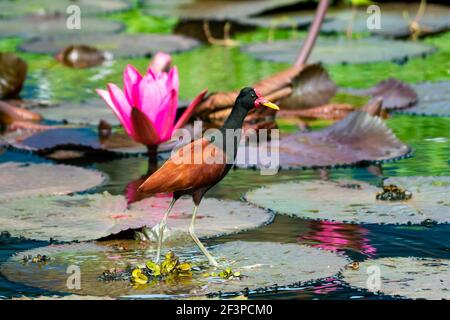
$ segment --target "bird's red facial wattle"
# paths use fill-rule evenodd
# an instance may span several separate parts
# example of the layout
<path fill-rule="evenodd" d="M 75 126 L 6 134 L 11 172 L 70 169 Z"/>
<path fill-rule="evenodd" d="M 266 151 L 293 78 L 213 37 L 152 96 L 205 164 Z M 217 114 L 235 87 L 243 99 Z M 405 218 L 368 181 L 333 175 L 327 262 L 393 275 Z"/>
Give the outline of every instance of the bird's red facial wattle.
<path fill-rule="evenodd" d="M 255 92 L 257 96 L 257 98 L 254 103 L 255 108 L 262 106 L 263 106 L 276 110 L 280 110 L 280 108 L 275 104 L 266 99 L 260 94 L 255 90 Z"/>

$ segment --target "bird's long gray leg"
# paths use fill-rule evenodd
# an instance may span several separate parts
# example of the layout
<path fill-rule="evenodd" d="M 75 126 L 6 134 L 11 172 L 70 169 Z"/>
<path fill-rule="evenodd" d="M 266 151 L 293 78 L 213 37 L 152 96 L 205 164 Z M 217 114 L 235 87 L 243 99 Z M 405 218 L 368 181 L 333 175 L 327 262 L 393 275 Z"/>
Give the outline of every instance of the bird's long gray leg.
<path fill-rule="evenodd" d="M 156 263 L 159 263 L 160 259 L 161 251 L 162 247 L 163 235 L 167 220 L 168 217 L 171 210 L 177 199 L 175 198 L 173 198 L 167 210 L 164 215 L 159 224 L 158 243 L 156 258 Z"/>
<path fill-rule="evenodd" d="M 220 266 L 203 245 L 195 234 L 195 221 L 198 208 L 198 205 L 195 205 L 193 212 L 192 217 L 191 223 L 189 229 L 189 233 L 192 238 L 197 245 L 204 254 L 207 257 L 210 264 L 215 267 L 216 267 Z"/>

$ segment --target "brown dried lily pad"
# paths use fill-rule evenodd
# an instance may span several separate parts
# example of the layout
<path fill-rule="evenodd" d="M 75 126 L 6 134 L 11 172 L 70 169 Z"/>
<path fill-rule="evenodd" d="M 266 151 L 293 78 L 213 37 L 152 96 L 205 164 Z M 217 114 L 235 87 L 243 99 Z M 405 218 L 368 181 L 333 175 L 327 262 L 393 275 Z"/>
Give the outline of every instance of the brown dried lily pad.
<path fill-rule="evenodd" d="M 17 107 L 6 102 L 0 101 L 0 123 L 8 125 L 16 121 L 39 121 L 43 118 L 37 113 L 23 108 Z"/>
<path fill-rule="evenodd" d="M 85 169 L 73 166 L 61 165 L 39 164 L 34 164 L 7 162 L 0 165 L 0 181 L 2 182 L 0 186 L 0 200 L 20 198 L 33 196 L 52 195 L 59 195 L 86 190 L 101 184 L 105 180 L 106 176 L 98 171 Z"/>
<path fill-rule="evenodd" d="M 155 251 L 130 245 L 120 251 L 116 246 L 89 243 L 48 246 L 18 253 L 2 265 L 0 270 L 8 280 L 59 292 L 72 292 L 66 285 L 67 279 L 66 268 L 73 263 L 81 268 L 81 289 L 75 293 L 88 295 L 133 298 L 183 298 L 203 296 L 220 292 L 234 295 L 267 292 L 289 287 L 298 287 L 305 283 L 335 275 L 343 270 L 348 261 L 345 257 L 332 252 L 295 244 L 285 244 L 266 242 L 231 241 L 208 249 L 224 266 L 242 274 L 241 278 L 227 279 L 209 275 L 214 269 L 208 266 L 206 259 L 198 249 L 190 246 L 178 247 L 173 250 L 181 261 L 186 261 L 198 269 L 192 271 L 192 276 L 164 280 L 160 281 L 156 280 L 145 285 L 137 286 L 126 280 L 102 281 L 98 278 L 106 270 L 117 268 L 125 268 L 129 265 L 145 265 L 145 262 L 154 258 Z M 44 265 L 22 264 L 23 255 L 35 255 L 39 253 L 49 256 L 50 261 Z"/>
<path fill-rule="evenodd" d="M 84 45 L 71 45 L 61 50 L 61 51 L 56 54 L 56 60 L 62 64 L 68 67 L 73 68 L 87 68 L 95 66 L 100 65 L 106 60 L 108 60 L 112 58 L 110 54 L 104 52 L 96 49 L 96 48 Z"/>
<path fill-rule="evenodd" d="M 351 39 L 343 38 L 319 38 L 316 43 L 308 61 L 312 63 L 322 62 L 328 64 L 351 63 L 365 63 L 381 61 L 401 61 L 409 57 L 422 56 L 430 53 L 434 51 L 434 47 L 418 42 L 409 42 L 374 38 Z M 302 45 L 302 40 L 297 39 L 293 40 L 281 40 L 268 43 L 255 43 L 240 47 L 242 51 L 258 59 L 278 62 L 293 63 L 298 55 L 299 50 Z"/>
<path fill-rule="evenodd" d="M 64 11 L 64 14 L 34 15 L 10 19 L 4 19 L 0 20 L 0 37 L 17 37 L 30 38 L 40 36 L 54 36 L 96 33 L 114 33 L 119 32 L 125 27 L 119 22 L 110 20 L 87 17 L 82 17 L 82 27 L 79 29 L 71 29 L 67 28 L 67 17 Z"/>
<path fill-rule="evenodd" d="M 295 117 L 316 119 L 339 120 L 344 118 L 351 112 L 355 111 L 355 109 L 352 105 L 348 104 L 341 104 L 331 103 L 316 107 L 304 109 L 294 110 L 281 110 L 277 112 L 277 117 L 282 118 Z"/>
<path fill-rule="evenodd" d="M 292 93 L 288 96 L 280 101 L 279 103 L 282 109 L 300 109 L 320 106 L 329 102 L 332 97 L 337 93 L 337 85 L 331 80 L 327 71 L 319 64 L 312 64 L 304 67 L 301 72 L 292 79 Z"/>
<path fill-rule="evenodd" d="M 374 117 L 363 111 L 356 111 L 351 113 L 345 118 L 322 130 L 310 132 L 301 132 L 281 138 L 279 142 L 279 150 L 273 147 L 273 142 L 262 143 L 258 146 L 253 145 L 241 146 L 238 150 L 235 166 L 246 168 L 255 166 L 262 168 L 266 167 L 265 163 L 268 159 L 263 156 L 271 154 L 267 151 L 272 150 L 273 154 L 268 158 L 272 159 L 271 166 L 276 165 L 273 159 L 279 159 L 278 165 L 283 169 L 300 168 L 345 166 L 375 163 L 396 159 L 406 156 L 412 150 L 407 145 L 401 142 L 379 117 Z"/>
<path fill-rule="evenodd" d="M 128 230 L 135 230 L 147 226 L 151 228 L 159 223 L 169 205 L 171 197 L 165 196 L 150 198 L 134 203 L 129 209 L 126 198 L 122 196 L 113 196 L 105 192 L 104 194 L 39 197 L 30 197 L 23 199 L 6 201 L 2 201 L 2 214 L 0 218 L 1 231 L 7 231 L 13 236 L 22 236 L 30 239 L 45 240 L 51 238 L 62 241 L 84 241 L 104 238 Z M 266 211 L 242 202 L 211 199 L 203 200 L 200 206 L 196 226 L 196 234 L 201 237 L 210 237 L 234 233 L 264 225 L 272 220 L 272 214 Z M 169 234 L 172 239 L 186 239 L 193 209 L 193 202 L 189 199 L 180 199 L 176 203 L 168 220 Z"/>
<path fill-rule="evenodd" d="M 3 99 L 18 96 L 22 88 L 27 72 L 27 64 L 24 60 L 13 53 L 6 53 L 0 52 L 0 99 Z"/>
<path fill-rule="evenodd" d="M 27 52 L 47 54 L 54 54 L 71 45 L 87 45 L 112 54 L 115 57 L 121 58 L 126 57 L 149 56 L 161 51 L 169 53 L 179 52 L 192 49 L 199 45 L 199 41 L 179 35 L 147 34 L 120 34 L 116 35 L 100 34 L 91 34 L 89 35 L 69 36 L 59 37 L 31 39 L 20 45 L 19 49 Z"/>
<path fill-rule="evenodd" d="M 22 0 L 18 1 L 0 1 L 0 16 L 12 17 L 13 16 L 21 16 L 31 14 L 52 14 L 56 13 L 65 14 L 68 7 L 72 5 L 76 5 L 79 6 L 82 15 L 95 15 L 101 13 L 106 13 L 120 11 L 128 9 L 130 7 L 130 3 L 125 0 L 78 0 L 75 2 L 72 0 L 53 0 L 25 1 Z"/>
<path fill-rule="evenodd" d="M 411 257 L 384 257 L 386 258 L 371 259 L 361 262 L 358 270 L 345 270 L 343 273 L 344 280 L 349 283 L 352 287 L 368 290 L 377 294 L 381 294 L 405 297 L 411 299 L 446 300 L 450 300 L 450 260 L 446 259 Z M 373 284 L 368 287 L 368 276 L 379 270 L 380 277 L 380 286 L 378 287 Z"/>
<path fill-rule="evenodd" d="M 253 86 L 255 89 L 268 99 L 272 101 L 278 101 L 282 108 L 289 108 L 296 109 L 304 107 L 316 106 L 328 102 L 331 97 L 335 94 L 336 88 L 335 84 L 331 81 L 327 72 L 320 64 L 293 67 L 278 73 L 260 81 Z M 230 114 L 232 107 L 239 92 L 233 91 L 231 92 L 219 92 L 208 96 L 196 109 L 196 115 L 205 121 L 210 122 L 217 125 L 221 125 L 226 117 Z M 265 111 L 263 112 L 259 111 L 249 113 L 245 120 L 246 127 L 250 127 L 254 129 L 264 128 L 269 129 L 275 127 L 273 120 L 276 113 Z"/>
<path fill-rule="evenodd" d="M 272 185 L 251 191 L 246 194 L 246 200 L 254 204 L 274 211 L 278 213 L 291 215 L 308 219 L 355 223 L 397 224 L 450 223 L 450 177 L 397 177 L 384 180 L 384 186 L 396 186 L 411 194 L 411 198 L 402 200 L 380 200 L 376 198 L 382 189 L 364 182 L 351 180 L 325 181 L 309 181 Z"/>

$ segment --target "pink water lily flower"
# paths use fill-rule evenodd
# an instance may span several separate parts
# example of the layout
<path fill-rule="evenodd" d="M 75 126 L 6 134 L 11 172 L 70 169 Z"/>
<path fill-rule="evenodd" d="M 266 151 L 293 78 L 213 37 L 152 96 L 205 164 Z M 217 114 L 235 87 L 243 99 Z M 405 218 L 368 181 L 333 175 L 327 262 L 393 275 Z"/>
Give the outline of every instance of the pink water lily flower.
<path fill-rule="evenodd" d="M 175 123 L 178 104 L 179 80 L 176 66 L 166 72 L 171 62 L 170 54 L 158 53 L 153 60 L 146 75 L 142 76 L 132 65 L 127 65 L 123 73 L 124 87 L 123 91 L 116 85 L 111 83 L 107 84 L 108 90 L 96 89 L 97 92 L 114 112 L 120 121 L 129 136 L 134 140 L 148 146 L 155 146 L 170 139 L 174 130 L 183 126 L 192 115 L 196 107 L 202 100 L 207 90 L 202 91 L 190 104 L 180 118 Z"/>

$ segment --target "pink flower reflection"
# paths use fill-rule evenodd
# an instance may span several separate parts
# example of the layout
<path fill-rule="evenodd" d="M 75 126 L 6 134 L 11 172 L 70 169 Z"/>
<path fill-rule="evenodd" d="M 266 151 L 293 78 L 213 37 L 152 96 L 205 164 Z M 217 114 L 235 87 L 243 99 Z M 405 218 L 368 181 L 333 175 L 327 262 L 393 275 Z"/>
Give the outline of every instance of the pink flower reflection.
<path fill-rule="evenodd" d="M 358 225 L 345 224 L 337 222 L 325 221 L 311 221 L 308 231 L 306 235 L 299 235 L 298 239 L 302 241 L 314 242 L 313 246 L 332 251 L 341 251 L 347 249 L 357 251 L 369 257 L 374 256 L 377 249 L 370 245 L 369 241 L 367 238 L 368 230 Z"/>

